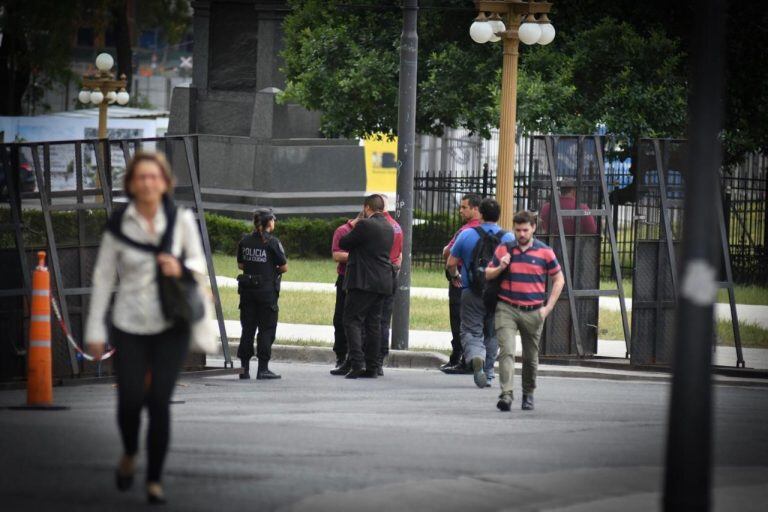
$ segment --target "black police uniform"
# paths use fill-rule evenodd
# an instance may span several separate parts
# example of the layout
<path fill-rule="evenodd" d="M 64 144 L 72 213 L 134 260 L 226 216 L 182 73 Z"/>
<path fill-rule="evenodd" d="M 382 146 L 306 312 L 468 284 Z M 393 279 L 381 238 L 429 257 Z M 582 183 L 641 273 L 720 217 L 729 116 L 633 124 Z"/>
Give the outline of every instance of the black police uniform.
<path fill-rule="evenodd" d="M 237 356 L 246 363 L 254 354 L 254 337 L 258 328 L 257 347 L 256 355 L 259 361 L 259 370 L 266 369 L 271 356 L 271 348 L 275 338 L 278 319 L 278 301 L 281 275 L 276 268 L 288 262 L 282 245 L 278 239 L 270 234 L 255 232 L 244 237 L 238 244 L 237 261 L 243 264 L 243 274 L 238 277 L 238 292 L 240 296 L 240 318 L 242 330 Z"/>

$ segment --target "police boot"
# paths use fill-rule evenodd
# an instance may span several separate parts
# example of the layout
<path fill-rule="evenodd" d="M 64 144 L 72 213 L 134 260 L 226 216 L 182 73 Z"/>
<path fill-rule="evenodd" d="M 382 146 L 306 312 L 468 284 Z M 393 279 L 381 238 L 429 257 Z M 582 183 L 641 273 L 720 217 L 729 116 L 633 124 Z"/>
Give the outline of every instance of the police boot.
<path fill-rule="evenodd" d="M 242 371 L 238 377 L 242 380 L 250 379 L 249 366 L 250 359 L 241 359 L 241 363 Z"/>
<path fill-rule="evenodd" d="M 257 380 L 265 380 L 280 379 L 281 377 L 280 375 L 276 374 L 269 370 L 267 361 L 259 361 L 258 364 L 257 376 Z"/>

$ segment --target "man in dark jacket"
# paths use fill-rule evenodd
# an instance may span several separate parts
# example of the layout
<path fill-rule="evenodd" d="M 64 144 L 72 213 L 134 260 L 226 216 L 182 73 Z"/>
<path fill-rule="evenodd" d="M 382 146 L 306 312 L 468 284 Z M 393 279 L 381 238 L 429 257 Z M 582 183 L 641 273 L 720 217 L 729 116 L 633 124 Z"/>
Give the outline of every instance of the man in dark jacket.
<path fill-rule="evenodd" d="M 364 209 L 365 218 L 353 221 L 353 230 L 339 240 L 340 248 L 349 252 L 344 285 L 346 295 L 343 318 L 349 353 L 346 364 L 331 372 L 335 375 L 345 374 L 346 378 L 354 379 L 360 377 L 376 378 L 379 370 L 379 351 L 381 332 L 381 319 L 382 309 L 385 298 L 393 293 L 393 267 L 390 261 L 390 253 L 394 239 L 394 230 L 383 214 L 384 202 L 380 195 L 370 195 L 365 198 Z M 362 333 L 365 328 L 365 355 L 363 354 Z"/>

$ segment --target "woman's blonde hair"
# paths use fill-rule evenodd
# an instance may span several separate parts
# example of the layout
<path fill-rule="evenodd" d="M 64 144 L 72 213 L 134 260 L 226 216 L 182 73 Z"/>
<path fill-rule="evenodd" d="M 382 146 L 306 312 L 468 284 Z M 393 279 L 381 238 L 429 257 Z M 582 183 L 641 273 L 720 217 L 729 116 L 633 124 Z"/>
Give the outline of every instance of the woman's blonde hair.
<path fill-rule="evenodd" d="M 124 177 L 124 189 L 125 193 L 129 198 L 133 198 L 129 189 L 129 185 L 134 176 L 136 167 L 142 162 L 154 162 L 159 168 L 168 188 L 166 194 L 171 196 L 175 182 L 171 168 L 164 154 L 160 152 L 140 151 L 136 151 L 134 155 L 128 163 Z"/>

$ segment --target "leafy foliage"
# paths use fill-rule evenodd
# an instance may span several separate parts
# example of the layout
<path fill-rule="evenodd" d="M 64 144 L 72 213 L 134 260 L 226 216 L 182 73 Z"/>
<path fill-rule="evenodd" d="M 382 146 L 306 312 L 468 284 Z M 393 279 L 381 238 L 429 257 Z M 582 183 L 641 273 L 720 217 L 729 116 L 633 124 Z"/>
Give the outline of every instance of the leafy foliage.
<path fill-rule="evenodd" d="M 360 137 L 380 133 L 392 134 L 396 132 L 399 52 L 399 38 L 402 26 L 399 2 L 380 1 L 374 9 L 367 0 L 291 0 L 293 11 L 284 21 L 285 47 L 283 54 L 287 84 L 282 100 L 297 102 L 308 108 L 323 111 L 321 130 L 328 136 Z M 487 127 L 496 123 L 492 99 L 492 83 L 501 59 L 501 54 L 486 46 L 465 47 L 466 29 L 465 16 L 472 16 L 472 2 L 449 0 L 419 19 L 419 98 L 416 122 L 418 132 L 441 134 L 446 126 L 464 125 L 487 134 Z"/>
<path fill-rule="evenodd" d="M 564 133 L 593 133 L 597 126 L 604 125 L 609 132 L 625 140 L 633 140 L 641 136 L 649 137 L 682 136 L 685 130 L 686 114 L 686 93 L 682 54 L 678 43 L 657 30 L 653 30 L 645 37 L 637 33 L 631 25 L 606 17 L 593 27 L 582 31 L 565 40 L 559 49 L 555 47 L 534 47 L 528 52 L 522 65 L 518 102 L 520 124 L 524 131 Z"/>
<path fill-rule="evenodd" d="M 553 43 L 547 47 L 521 45 L 518 85 L 518 119 L 521 130 L 557 133 L 592 133 L 599 126 L 627 141 L 642 136 L 685 136 L 688 51 L 694 14 L 691 3 L 659 0 L 555 0 L 551 17 L 559 33 Z M 378 132 L 394 134 L 397 128 L 397 75 L 401 13 L 395 0 L 379 2 L 377 10 L 368 0 L 290 0 L 294 11 L 286 18 L 284 59 L 288 85 L 283 98 L 323 112 L 323 130 L 326 135 L 359 137 Z M 475 12 L 472 1 L 427 2 L 420 2 L 417 132 L 441 135 L 445 127 L 464 127 L 488 137 L 488 127 L 498 125 L 501 52 L 500 44 L 475 45 L 466 34 Z M 763 122 L 768 112 L 768 68 L 761 65 L 763 49 L 768 45 L 768 12 L 760 2 L 730 3 L 728 9 L 726 128 L 723 135 L 727 158 L 732 161 L 754 150 L 768 150 L 768 124 Z"/>

